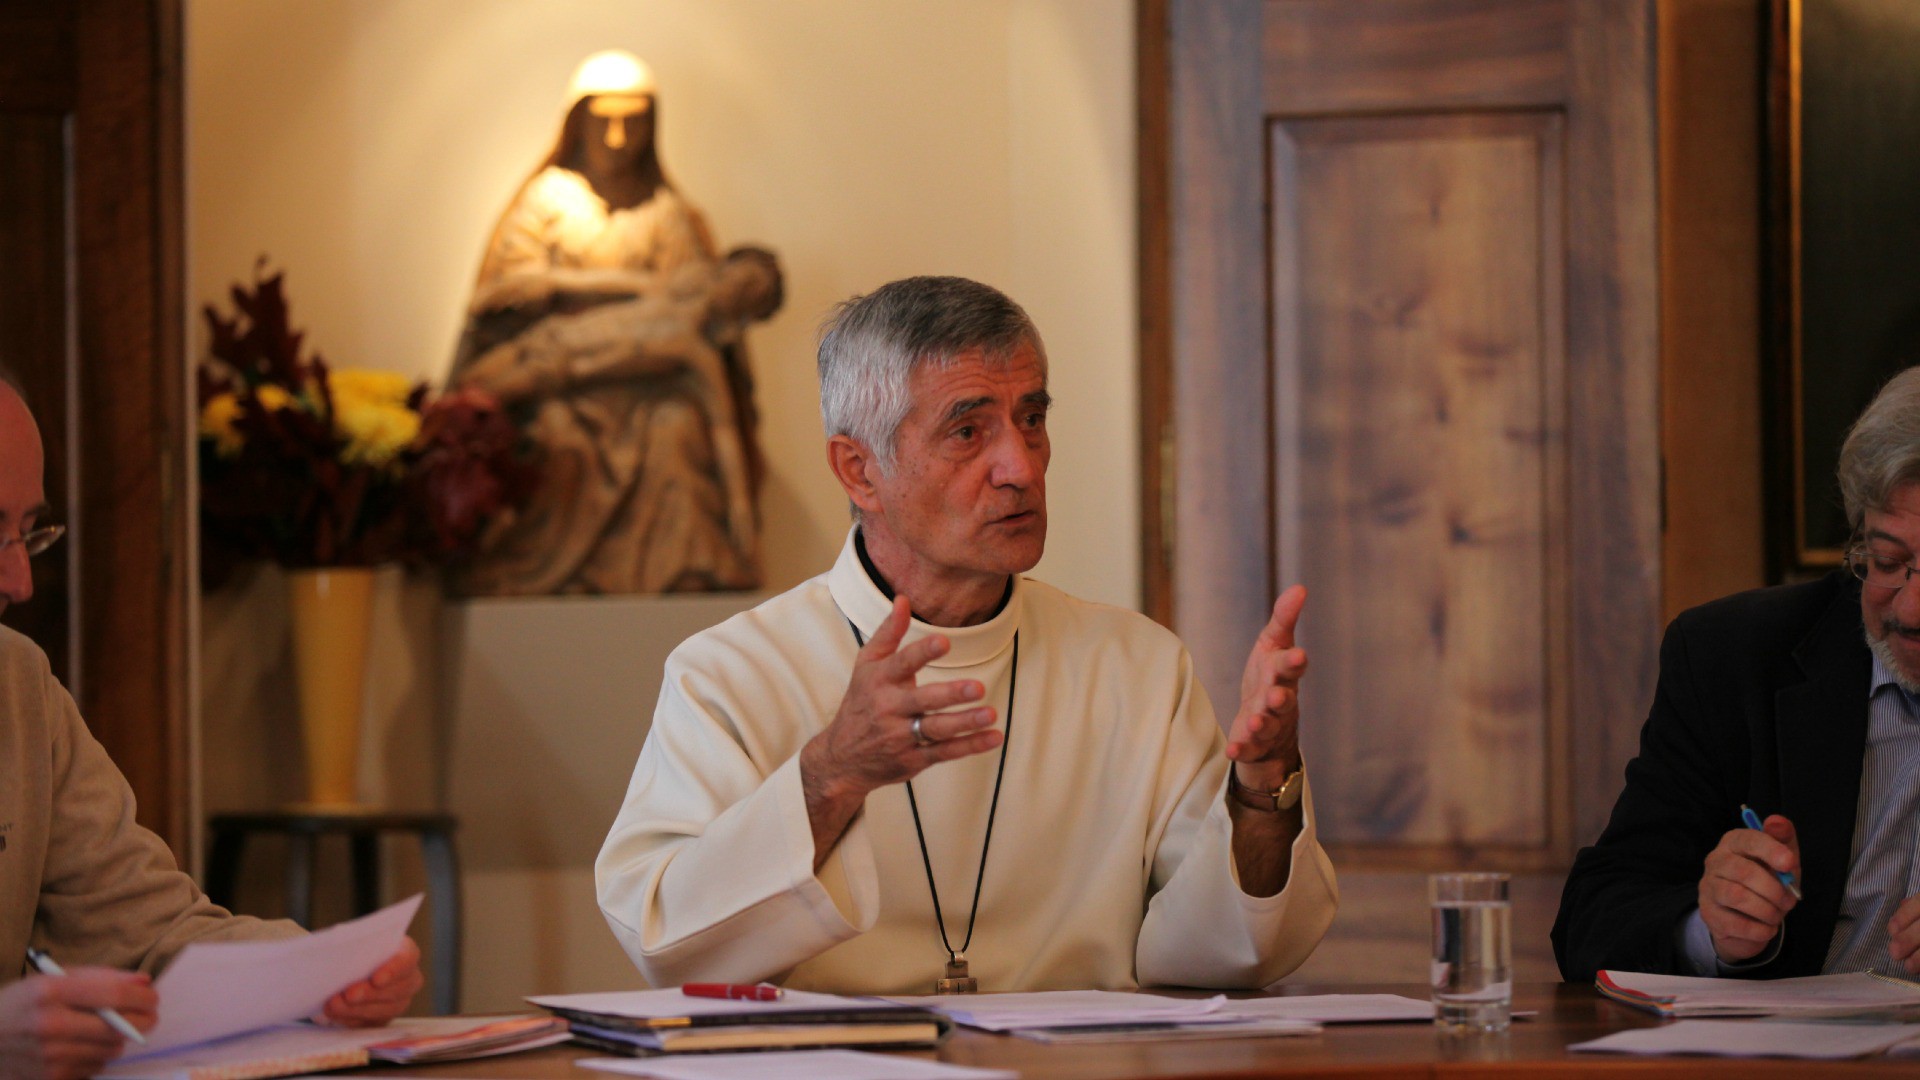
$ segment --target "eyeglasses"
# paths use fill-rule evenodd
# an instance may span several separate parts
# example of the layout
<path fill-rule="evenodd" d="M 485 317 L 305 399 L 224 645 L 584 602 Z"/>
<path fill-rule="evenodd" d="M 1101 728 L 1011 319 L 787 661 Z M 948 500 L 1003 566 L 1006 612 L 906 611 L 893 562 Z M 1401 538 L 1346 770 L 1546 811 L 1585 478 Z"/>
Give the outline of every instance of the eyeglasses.
<path fill-rule="evenodd" d="M 0 538 L 0 558 L 4 556 L 13 546 L 18 545 L 24 549 L 26 555 L 30 557 L 39 555 L 51 547 L 65 532 L 64 525 L 49 525 L 28 532 L 20 536 Z"/>
<path fill-rule="evenodd" d="M 1864 548 L 1856 547 L 1847 552 L 1845 559 L 1849 571 L 1857 578 L 1867 585 L 1890 591 L 1897 591 L 1905 586 L 1918 569 L 1913 561 L 1904 561 L 1886 556 L 1876 555 Z"/>

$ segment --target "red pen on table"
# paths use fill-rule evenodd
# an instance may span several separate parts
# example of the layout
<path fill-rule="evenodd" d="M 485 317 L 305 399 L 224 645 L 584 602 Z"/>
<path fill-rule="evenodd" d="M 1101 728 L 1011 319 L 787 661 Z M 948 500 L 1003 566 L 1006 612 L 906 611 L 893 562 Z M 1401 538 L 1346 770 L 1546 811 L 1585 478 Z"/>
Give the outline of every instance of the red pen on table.
<path fill-rule="evenodd" d="M 682 986 L 683 995 L 697 997 L 768 1002 L 781 999 L 784 993 L 781 988 L 767 983 L 751 984 L 688 983 Z"/>

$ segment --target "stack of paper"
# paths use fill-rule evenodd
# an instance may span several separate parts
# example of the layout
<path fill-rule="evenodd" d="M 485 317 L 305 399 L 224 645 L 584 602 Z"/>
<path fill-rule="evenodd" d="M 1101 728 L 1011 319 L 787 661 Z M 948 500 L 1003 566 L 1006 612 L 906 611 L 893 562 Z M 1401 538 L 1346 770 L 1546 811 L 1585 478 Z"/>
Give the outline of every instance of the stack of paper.
<path fill-rule="evenodd" d="M 343 1029 L 303 1023 L 280 1025 L 211 1043 L 176 1048 L 117 1062 L 101 1075 L 102 1080 L 231 1080 L 238 1077 L 271 1077 L 366 1065 L 375 1060 L 403 1063 L 456 1060 L 516 1052 L 566 1040 L 564 1025 L 550 1017 L 526 1017 L 489 1023 L 469 1017 L 403 1019 L 383 1028 Z"/>
<path fill-rule="evenodd" d="M 1323 995 L 1267 996 L 1227 1000 L 1219 1012 L 1239 1018 L 1254 1019 L 1286 1019 L 1321 1024 L 1392 1022 L 1431 1022 L 1434 1017 L 1434 1007 L 1430 1001 L 1389 994 L 1329 994 Z"/>
<path fill-rule="evenodd" d="M 366 1047 L 371 1060 L 399 1064 L 421 1064 L 496 1056 L 565 1042 L 569 1036 L 566 1021 L 552 1016 L 515 1016 L 482 1021 L 457 1016 L 422 1025 L 402 1022 L 388 1033 L 393 1037 Z"/>
<path fill-rule="evenodd" d="M 1321 1030 L 1315 1023 L 1281 1015 L 1233 1011 L 1224 995 L 1203 999 L 1173 999 L 1146 994 L 1099 991 L 1058 991 L 934 997 L 894 997 L 887 1000 L 934 1009 L 967 1026 L 1048 1042 L 1108 1041 L 1128 1038 L 1161 1039 L 1234 1038 L 1311 1034 Z"/>
<path fill-rule="evenodd" d="M 574 1064 L 586 1068 L 659 1080 L 1018 1080 L 1014 1071 L 954 1065 L 942 1062 L 843 1050 L 799 1052 L 773 1052 L 698 1055 L 693 1057 L 633 1059 L 615 1058 L 583 1059 Z"/>
<path fill-rule="evenodd" d="M 1875 1054 L 1920 1035 L 1920 1029 L 1912 1025 L 1790 1022 L 1754 1020 L 1682 1020 L 1671 1024 L 1618 1032 L 1592 1041 L 1567 1047 L 1570 1051 L 1640 1054 L 1683 1054 L 1749 1057 L 1782 1057 L 1816 1059 L 1847 1059 Z"/>
<path fill-rule="evenodd" d="M 1768 981 L 1660 975 L 1602 970 L 1595 979 L 1598 990 L 1613 1000 L 1666 1017 L 1792 1016 L 1799 1018 L 1873 1017 L 1920 1018 L 1920 984 L 1866 972 L 1781 979 Z"/>
<path fill-rule="evenodd" d="M 830 1046 L 914 1049 L 936 1046 L 951 1027 L 948 1020 L 934 1011 L 876 1000 L 788 990 L 781 999 L 769 1002 L 691 997 L 676 989 L 543 996 L 526 999 L 567 1019 L 575 1041 L 623 1055 Z"/>

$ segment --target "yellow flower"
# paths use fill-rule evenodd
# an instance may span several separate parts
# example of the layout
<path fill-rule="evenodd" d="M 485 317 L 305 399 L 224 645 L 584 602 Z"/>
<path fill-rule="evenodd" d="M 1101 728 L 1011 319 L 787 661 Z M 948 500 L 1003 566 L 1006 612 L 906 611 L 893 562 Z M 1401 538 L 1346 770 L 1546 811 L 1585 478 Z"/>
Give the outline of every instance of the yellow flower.
<path fill-rule="evenodd" d="M 383 465 L 390 463 L 418 435 L 420 416 L 405 404 L 413 388 L 411 380 L 399 373 L 365 369 L 336 369 L 329 372 L 329 385 L 333 399 L 336 432 L 348 442 L 342 457 L 349 463 Z"/>
<path fill-rule="evenodd" d="M 265 383 L 255 388 L 255 396 L 265 410 L 271 412 L 283 410 L 295 404 L 296 400 L 287 390 L 277 384 Z"/>
<path fill-rule="evenodd" d="M 406 376 L 395 372 L 361 369 L 338 369 L 330 372 L 329 381 L 337 409 L 347 404 L 385 404 L 403 406 L 414 385 Z"/>
<path fill-rule="evenodd" d="M 223 392 L 210 399 L 203 408 L 199 420 L 200 436 L 214 439 L 216 453 L 222 457 L 233 457 L 243 448 L 244 440 L 234 424 L 243 411 L 236 396 L 230 392 Z"/>
<path fill-rule="evenodd" d="M 342 456 L 347 462 L 381 465 L 391 462 L 417 435 L 420 425 L 419 415 L 403 405 L 335 397 L 335 428 L 348 441 Z"/>

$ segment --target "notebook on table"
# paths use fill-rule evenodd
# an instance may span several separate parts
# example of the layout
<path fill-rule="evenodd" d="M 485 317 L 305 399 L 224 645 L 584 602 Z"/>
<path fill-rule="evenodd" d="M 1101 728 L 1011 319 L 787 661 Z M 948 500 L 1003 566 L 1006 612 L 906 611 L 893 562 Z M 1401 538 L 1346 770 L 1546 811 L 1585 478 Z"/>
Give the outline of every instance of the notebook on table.
<path fill-rule="evenodd" d="M 404 1019 L 384 1028 L 342 1029 L 303 1023 L 277 1025 L 239 1036 L 122 1060 L 101 1074 L 101 1080 L 254 1080 L 362 1066 L 378 1062 L 409 1064 L 459 1060 L 516 1052 L 567 1040 L 565 1021 L 543 1015 L 492 1019 L 464 1017 Z"/>
<path fill-rule="evenodd" d="M 923 1049 L 937 1046 L 951 1030 L 951 1020 L 932 1010 L 882 1001 L 789 990 L 777 1001 L 764 1002 L 687 997 L 678 989 L 605 993 L 539 996 L 526 999 L 568 1021 L 574 1041 L 606 1051 L 631 1056 L 655 1054 L 832 1047 L 860 1047 L 870 1049 Z"/>

